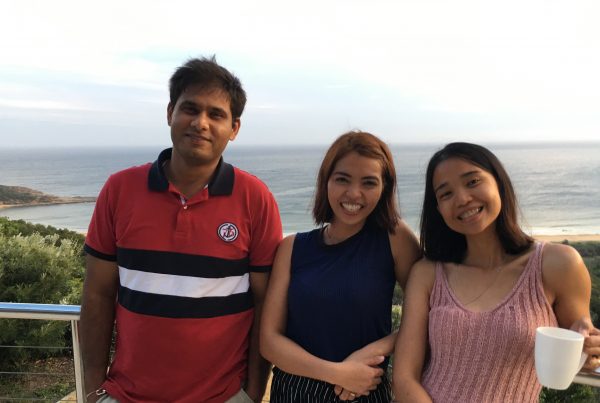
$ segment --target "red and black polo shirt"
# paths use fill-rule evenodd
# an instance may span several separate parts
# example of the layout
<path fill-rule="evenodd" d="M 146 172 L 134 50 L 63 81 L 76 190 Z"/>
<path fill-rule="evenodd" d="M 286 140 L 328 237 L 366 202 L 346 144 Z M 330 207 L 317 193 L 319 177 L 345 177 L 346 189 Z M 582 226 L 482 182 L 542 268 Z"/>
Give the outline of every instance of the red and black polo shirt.
<path fill-rule="evenodd" d="M 178 190 L 166 179 L 162 166 L 171 157 L 171 148 L 162 152 L 156 162 L 124 170 L 111 176 L 100 192 L 86 238 L 85 252 L 98 258 L 117 261 L 120 281 L 116 314 L 117 343 L 114 358 L 104 387 L 110 395 L 122 401 L 222 402 L 237 392 L 246 376 L 248 337 L 253 318 L 253 301 L 249 286 L 249 272 L 269 272 L 282 232 L 280 218 L 276 202 L 266 186 L 259 179 L 221 160 L 208 186 L 186 201 Z"/>

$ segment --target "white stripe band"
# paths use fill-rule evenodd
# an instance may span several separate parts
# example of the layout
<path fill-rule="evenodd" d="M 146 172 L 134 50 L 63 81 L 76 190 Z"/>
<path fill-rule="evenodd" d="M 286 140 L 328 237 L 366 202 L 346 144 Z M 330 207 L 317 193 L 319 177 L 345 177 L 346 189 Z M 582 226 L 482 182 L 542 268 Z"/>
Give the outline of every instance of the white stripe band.
<path fill-rule="evenodd" d="M 249 274 L 247 273 L 241 276 L 234 276 L 222 278 L 204 278 L 145 272 L 136 270 L 132 270 L 119 266 L 120 284 L 125 287 L 136 291 L 157 294 L 196 298 L 209 297 L 222 297 L 247 292 L 249 288 Z"/>

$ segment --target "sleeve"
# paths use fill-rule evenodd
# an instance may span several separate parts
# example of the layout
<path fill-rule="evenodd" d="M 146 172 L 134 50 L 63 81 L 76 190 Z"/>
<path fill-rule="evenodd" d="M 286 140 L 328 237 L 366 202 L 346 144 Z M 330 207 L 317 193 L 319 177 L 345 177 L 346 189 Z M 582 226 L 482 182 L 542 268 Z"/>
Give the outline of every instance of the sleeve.
<path fill-rule="evenodd" d="M 271 268 L 277 248 L 282 239 L 282 225 L 278 207 L 274 197 L 263 183 L 263 192 L 258 192 L 261 196 L 258 201 L 255 201 L 256 204 L 252 218 L 252 237 L 250 243 L 249 257 L 250 259 L 250 272 L 269 272 Z"/>
<path fill-rule="evenodd" d="M 105 184 L 98 196 L 86 237 L 84 248 L 85 252 L 95 257 L 105 260 L 112 261 L 116 261 L 116 241 L 114 219 L 115 221 L 112 199 L 114 199 L 114 177 L 111 176 Z"/>

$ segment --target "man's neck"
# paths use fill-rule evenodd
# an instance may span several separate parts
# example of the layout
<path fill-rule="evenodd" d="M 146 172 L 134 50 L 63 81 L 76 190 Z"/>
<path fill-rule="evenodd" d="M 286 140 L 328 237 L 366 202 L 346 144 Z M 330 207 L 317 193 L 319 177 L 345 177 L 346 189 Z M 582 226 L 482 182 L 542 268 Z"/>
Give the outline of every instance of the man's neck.
<path fill-rule="evenodd" d="M 210 181 L 217 167 L 219 160 L 211 164 L 195 165 L 188 164 L 186 161 L 174 154 L 170 160 L 165 161 L 164 167 L 164 171 L 167 178 L 183 195 L 187 199 L 192 197 L 206 186 Z"/>

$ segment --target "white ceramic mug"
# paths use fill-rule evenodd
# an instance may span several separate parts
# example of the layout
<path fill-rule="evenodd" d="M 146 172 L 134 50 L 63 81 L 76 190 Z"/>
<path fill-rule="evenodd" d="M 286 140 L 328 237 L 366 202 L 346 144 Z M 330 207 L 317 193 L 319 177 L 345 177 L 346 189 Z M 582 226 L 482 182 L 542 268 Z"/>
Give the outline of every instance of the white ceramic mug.
<path fill-rule="evenodd" d="M 563 390 L 568 388 L 577 373 L 581 369 L 587 358 L 587 354 L 583 353 L 584 336 L 577 332 L 566 329 L 554 327 L 539 327 L 536 329 L 535 350 L 535 366 L 538 379 L 543 386 L 554 389 Z"/>

